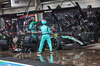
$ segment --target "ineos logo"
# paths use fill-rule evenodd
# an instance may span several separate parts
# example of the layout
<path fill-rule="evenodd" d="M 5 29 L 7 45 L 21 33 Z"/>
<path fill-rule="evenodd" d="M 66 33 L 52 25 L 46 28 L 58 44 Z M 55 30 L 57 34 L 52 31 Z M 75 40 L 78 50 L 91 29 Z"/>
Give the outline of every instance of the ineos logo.
<path fill-rule="evenodd" d="M 25 14 L 17 14 L 17 16 L 21 16 Z"/>
<path fill-rule="evenodd" d="M 52 12 L 52 10 L 48 11 L 44 11 L 45 13 Z"/>

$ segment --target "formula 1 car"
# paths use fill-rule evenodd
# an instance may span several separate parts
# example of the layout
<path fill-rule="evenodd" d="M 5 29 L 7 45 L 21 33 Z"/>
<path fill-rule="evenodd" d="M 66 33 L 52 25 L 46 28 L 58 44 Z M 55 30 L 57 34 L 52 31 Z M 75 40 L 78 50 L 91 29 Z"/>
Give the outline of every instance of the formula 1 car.
<path fill-rule="evenodd" d="M 75 46 L 75 48 L 81 48 L 81 46 L 85 45 L 85 43 L 78 39 L 72 36 L 70 36 L 66 34 L 65 35 L 61 34 L 64 32 L 56 32 L 55 28 L 50 28 L 51 30 L 52 33 L 53 31 L 53 35 L 51 35 L 51 37 L 53 49 L 57 49 L 57 50 L 65 48 L 71 48 L 68 46 Z M 48 47 L 47 45 L 46 47 Z"/>

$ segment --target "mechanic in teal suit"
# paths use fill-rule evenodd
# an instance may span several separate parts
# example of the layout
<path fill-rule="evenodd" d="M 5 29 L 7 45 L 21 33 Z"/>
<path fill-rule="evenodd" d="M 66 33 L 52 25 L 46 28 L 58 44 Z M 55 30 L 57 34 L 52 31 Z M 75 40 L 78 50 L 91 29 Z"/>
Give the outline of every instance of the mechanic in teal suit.
<path fill-rule="evenodd" d="M 29 26 L 29 30 L 30 28 L 31 32 L 35 32 L 34 22 L 35 23 L 37 22 L 33 21 L 32 21 Z M 33 36 L 35 39 L 36 37 L 36 36 L 32 34 L 30 35 Z"/>
<path fill-rule="evenodd" d="M 42 51 L 45 40 L 47 40 L 48 46 L 49 44 L 50 53 L 54 53 L 52 51 L 52 46 L 51 39 L 49 34 L 53 34 L 52 33 L 49 28 L 50 27 L 46 26 L 47 21 L 45 20 L 40 21 L 42 22 L 42 25 L 40 29 L 41 29 L 42 35 L 39 48 L 39 52 L 37 53 L 41 53 Z"/>

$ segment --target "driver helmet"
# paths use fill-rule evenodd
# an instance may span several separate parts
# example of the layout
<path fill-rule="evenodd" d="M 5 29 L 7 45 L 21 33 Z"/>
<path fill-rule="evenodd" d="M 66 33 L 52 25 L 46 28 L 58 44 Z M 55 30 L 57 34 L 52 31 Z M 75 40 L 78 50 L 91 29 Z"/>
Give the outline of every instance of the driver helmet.
<path fill-rule="evenodd" d="M 45 20 L 43 20 L 41 21 L 44 26 L 47 22 L 46 20 Z"/>

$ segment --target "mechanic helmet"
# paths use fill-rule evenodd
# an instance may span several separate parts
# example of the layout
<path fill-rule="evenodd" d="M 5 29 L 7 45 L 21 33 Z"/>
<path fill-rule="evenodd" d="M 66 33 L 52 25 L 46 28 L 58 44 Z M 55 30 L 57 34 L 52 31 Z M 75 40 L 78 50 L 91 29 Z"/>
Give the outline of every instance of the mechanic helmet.
<path fill-rule="evenodd" d="M 1 29 L 1 33 L 3 33 L 4 29 Z"/>
<path fill-rule="evenodd" d="M 91 4 L 90 6 L 89 4 L 87 7 L 88 10 L 91 10 L 92 8 Z"/>
<path fill-rule="evenodd" d="M 71 19 L 74 19 L 74 15 L 71 15 Z"/>
<path fill-rule="evenodd" d="M 47 21 L 45 20 L 43 20 L 41 21 L 43 25 L 47 23 Z"/>
<path fill-rule="evenodd" d="M 31 21 L 35 24 L 38 22 L 35 21 Z"/>

